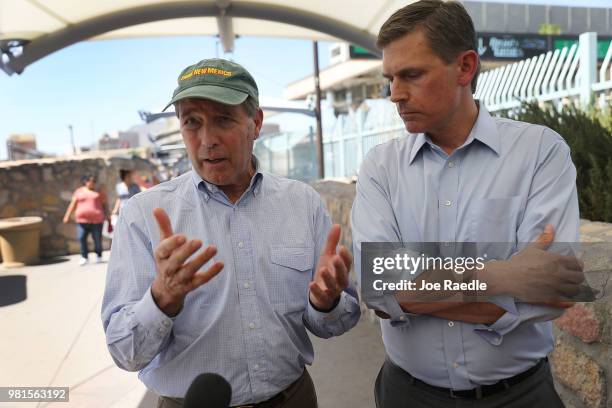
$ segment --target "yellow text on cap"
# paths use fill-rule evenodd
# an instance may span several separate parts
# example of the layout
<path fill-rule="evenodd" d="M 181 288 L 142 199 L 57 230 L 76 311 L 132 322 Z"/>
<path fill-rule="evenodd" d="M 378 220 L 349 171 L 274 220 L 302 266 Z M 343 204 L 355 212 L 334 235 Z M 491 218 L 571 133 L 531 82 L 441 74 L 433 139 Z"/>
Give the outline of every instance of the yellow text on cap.
<path fill-rule="evenodd" d="M 211 67 L 205 67 L 199 68 L 193 70 L 188 73 L 181 76 L 180 80 L 182 81 L 191 78 L 192 76 L 196 76 L 200 75 L 209 74 L 227 77 L 231 76 L 233 72 L 222 70 L 217 68 Z"/>

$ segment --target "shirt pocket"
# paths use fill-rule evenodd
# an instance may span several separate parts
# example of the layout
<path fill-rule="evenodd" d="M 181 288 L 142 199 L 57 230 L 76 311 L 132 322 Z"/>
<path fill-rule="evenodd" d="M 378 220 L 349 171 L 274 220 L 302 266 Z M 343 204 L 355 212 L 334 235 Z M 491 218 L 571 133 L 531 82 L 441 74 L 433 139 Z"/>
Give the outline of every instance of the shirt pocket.
<path fill-rule="evenodd" d="M 497 243 L 516 244 L 517 230 L 519 219 L 521 201 L 519 196 L 499 198 L 485 198 L 475 200 L 471 214 L 470 229 L 470 235 L 473 241 L 484 244 Z"/>
<path fill-rule="evenodd" d="M 270 268 L 268 276 L 267 285 L 268 292 L 271 303 L 287 310 L 300 310 L 306 307 L 308 299 L 308 285 L 311 280 L 314 261 L 314 248 L 306 246 L 292 246 L 279 245 L 270 247 Z"/>

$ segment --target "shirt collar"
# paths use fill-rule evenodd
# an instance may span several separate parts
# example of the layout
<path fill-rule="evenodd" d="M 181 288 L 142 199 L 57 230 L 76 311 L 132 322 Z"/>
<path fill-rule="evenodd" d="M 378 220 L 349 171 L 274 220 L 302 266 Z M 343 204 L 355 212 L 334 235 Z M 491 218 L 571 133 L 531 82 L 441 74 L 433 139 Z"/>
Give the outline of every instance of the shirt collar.
<path fill-rule="evenodd" d="M 475 123 L 463 146 L 469 145 L 474 139 L 478 140 L 487 146 L 499 156 L 500 152 L 500 137 L 495 122 L 483 104 L 476 100 L 476 103 L 479 107 L 479 112 Z M 413 162 L 419 152 L 429 139 L 425 134 L 420 133 L 416 135 L 416 139 L 411 150 L 409 160 L 409 165 Z"/>
<path fill-rule="evenodd" d="M 197 190 L 201 191 L 203 193 L 205 201 L 208 201 L 213 196 L 222 192 L 218 186 L 208 182 L 202 178 L 196 171 L 192 169 L 192 179 Z M 252 159 L 255 170 L 255 173 L 252 178 L 246 191 L 251 191 L 255 197 L 261 190 L 261 180 L 263 176 L 259 162 L 259 160 L 252 154 Z"/>

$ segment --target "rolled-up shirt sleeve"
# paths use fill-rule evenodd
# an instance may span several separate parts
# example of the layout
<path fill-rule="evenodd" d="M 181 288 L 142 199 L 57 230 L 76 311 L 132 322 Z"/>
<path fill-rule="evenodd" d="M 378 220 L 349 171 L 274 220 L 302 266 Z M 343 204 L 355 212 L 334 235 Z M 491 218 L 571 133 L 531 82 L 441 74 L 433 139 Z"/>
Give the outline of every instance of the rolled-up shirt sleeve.
<path fill-rule="evenodd" d="M 166 347 L 171 339 L 173 320 L 164 314 L 155 303 L 150 290 L 150 286 L 155 276 L 156 270 L 150 242 L 142 215 L 136 203 L 132 200 L 122 210 L 115 231 L 111 251 L 101 312 L 108 350 L 116 364 L 121 368 L 130 371 L 139 371 L 153 360 L 157 354 Z"/>
<path fill-rule="evenodd" d="M 558 134 L 547 128 L 542 128 L 542 134 L 537 162 L 523 218 L 517 233 L 517 240 L 520 244 L 519 249 L 537 240 L 547 224 L 552 224 L 555 230 L 555 243 L 565 243 L 558 248 L 569 249 L 579 243 L 579 211 L 576 184 L 576 169 L 571 159 L 569 147 Z M 507 296 L 496 297 L 491 301 L 507 311 L 498 320 L 489 326 L 479 325 L 474 330 L 492 344 L 500 344 L 504 336 L 522 324 L 553 320 L 561 315 L 565 309 L 536 304 L 524 303 Z"/>
<path fill-rule="evenodd" d="M 380 178 L 385 176 L 376 171 L 377 162 L 374 158 L 375 147 L 363 161 L 360 169 L 356 187 L 356 196 L 352 206 L 351 221 L 355 266 L 359 286 L 363 297 L 364 291 L 362 284 L 364 272 L 361 268 L 361 246 L 363 242 L 380 242 L 397 243 L 402 241 L 387 187 L 388 183 Z M 392 325 L 409 323 L 408 315 L 401 308 L 395 297 L 393 292 L 369 291 L 368 296 L 364 296 L 364 300 L 370 308 L 383 312 L 390 316 Z"/>
<path fill-rule="evenodd" d="M 349 330 L 357 324 L 361 315 L 357 292 L 354 283 L 349 280 L 349 285 L 341 294 L 338 304 L 329 312 L 324 312 L 316 310 L 309 302 L 303 316 L 303 321 L 308 330 L 318 337 L 327 338 L 340 335 Z M 313 216 L 313 224 L 314 228 L 313 235 L 315 238 L 315 260 L 313 270 L 313 278 L 316 271 L 316 267 L 318 263 L 318 259 L 324 248 L 332 224 L 319 195 L 314 192 L 312 196 Z"/>

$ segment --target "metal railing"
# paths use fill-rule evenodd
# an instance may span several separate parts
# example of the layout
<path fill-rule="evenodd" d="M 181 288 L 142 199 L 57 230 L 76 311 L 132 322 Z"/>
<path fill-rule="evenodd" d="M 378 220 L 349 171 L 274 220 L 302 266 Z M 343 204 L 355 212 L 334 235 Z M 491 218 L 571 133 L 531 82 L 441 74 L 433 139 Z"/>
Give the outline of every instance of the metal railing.
<path fill-rule="evenodd" d="M 579 42 L 569 47 L 553 51 L 482 73 L 474 97 L 484 103 L 489 112 L 495 113 L 519 108 L 523 102 L 536 100 L 542 102 L 550 101 L 558 105 L 572 103 L 586 107 L 595 100 L 602 106 L 609 104 L 612 97 L 612 42 L 608 48 L 598 69 L 597 33 L 585 33 L 579 36 Z M 358 109 L 337 117 L 335 123 L 324 131 L 323 146 L 325 177 L 351 177 L 356 175 L 365 156 L 371 148 L 379 144 L 407 134 L 392 102 L 376 100 L 376 112 L 372 112 L 371 107 L 365 105 L 374 104 L 374 100 L 367 100 Z M 291 176 L 293 165 L 298 165 L 297 160 L 291 161 L 289 147 L 287 153 L 277 151 L 273 153 L 260 151 L 261 156 L 271 158 L 270 166 L 282 174 Z M 310 171 L 301 170 L 299 177 L 310 176 Z M 311 154 L 302 154 L 300 163 L 308 158 Z"/>
<path fill-rule="evenodd" d="M 585 33 L 580 35 L 578 44 L 560 49 L 485 72 L 480 76 L 474 98 L 482 101 L 490 112 L 496 112 L 518 108 L 525 101 L 534 100 L 562 104 L 570 102 L 578 102 L 585 107 L 595 99 L 602 107 L 609 102 L 612 89 L 612 43 L 610 44 L 598 71 L 597 33 Z"/>

